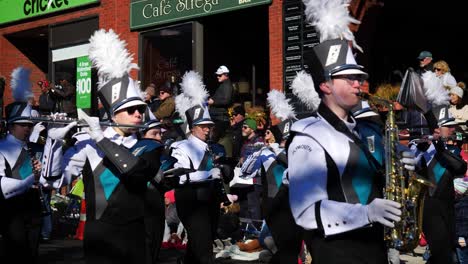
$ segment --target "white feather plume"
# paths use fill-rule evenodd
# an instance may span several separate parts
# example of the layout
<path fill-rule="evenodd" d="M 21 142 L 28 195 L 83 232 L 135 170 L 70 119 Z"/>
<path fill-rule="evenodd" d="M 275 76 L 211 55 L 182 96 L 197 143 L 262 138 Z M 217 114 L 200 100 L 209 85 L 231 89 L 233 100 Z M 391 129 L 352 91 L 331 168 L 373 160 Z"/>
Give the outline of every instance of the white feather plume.
<path fill-rule="evenodd" d="M 30 70 L 21 66 L 16 68 L 12 72 L 11 77 L 11 81 L 10 85 L 12 90 L 12 96 L 16 102 L 27 102 L 29 98 L 33 97 L 32 89 L 32 85 L 30 81 Z"/>
<path fill-rule="evenodd" d="M 194 71 L 187 71 L 184 75 L 180 84 L 183 94 L 191 99 L 190 107 L 197 105 L 205 105 L 209 94 L 204 85 L 200 74 Z"/>
<path fill-rule="evenodd" d="M 304 0 L 306 18 L 319 32 L 321 42 L 332 39 L 342 38 L 352 41 L 354 47 L 363 52 L 361 47 L 357 45 L 355 38 L 349 27 L 349 23 L 360 24 L 360 21 L 350 16 L 349 11 L 349 4 L 350 0 Z"/>
<path fill-rule="evenodd" d="M 103 28 L 94 32 L 90 39 L 89 57 L 93 64 L 98 70 L 98 74 L 99 80 L 98 84 L 100 88 L 109 81 L 115 78 L 120 78 L 131 71 L 133 69 L 139 69 L 135 63 L 132 63 L 133 55 L 128 53 L 126 47 L 127 43 L 124 41 L 119 39 L 119 36 L 111 29 L 107 32 Z"/>
<path fill-rule="evenodd" d="M 175 97 L 175 108 L 176 112 L 178 112 L 181 119 L 185 122 L 187 122 L 187 119 L 185 113 L 188 109 L 192 107 L 192 105 L 191 98 L 186 96 L 182 93 Z"/>
<path fill-rule="evenodd" d="M 450 96 L 448 90 L 444 88 L 443 84 L 442 79 L 436 76 L 434 72 L 428 71 L 422 74 L 422 76 L 426 98 L 431 102 L 433 106 L 448 105 L 450 101 Z"/>
<path fill-rule="evenodd" d="M 289 119 L 296 119 L 296 115 L 294 109 L 289 103 L 291 99 L 287 99 L 284 93 L 281 92 L 273 89 L 274 90 L 269 91 L 267 95 L 267 100 L 270 107 L 273 115 L 282 121 Z"/>
<path fill-rule="evenodd" d="M 291 87 L 293 94 L 297 96 L 302 103 L 305 104 L 308 109 L 312 111 L 316 111 L 321 101 L 319 96 L 315 89 L 314 83 L 311 76 L 304 71 L 299 71 L 296 76 L 291 83 Z"/>

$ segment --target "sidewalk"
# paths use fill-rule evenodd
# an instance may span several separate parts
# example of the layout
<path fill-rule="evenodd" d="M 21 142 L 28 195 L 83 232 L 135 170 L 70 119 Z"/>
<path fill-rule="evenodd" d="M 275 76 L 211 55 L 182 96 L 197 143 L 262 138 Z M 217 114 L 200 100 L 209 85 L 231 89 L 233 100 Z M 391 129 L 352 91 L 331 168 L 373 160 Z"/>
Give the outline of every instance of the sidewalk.
<path fill-rule="evenodd" d="M 423 264 L 427 262 L 423 260 L 422 256 L 425 250 L 425 247 L 421 247 L 419 246 L 414 250 L 414 254 L 401 254 L 400 257 L 401 262 L 407 264 Z"/>

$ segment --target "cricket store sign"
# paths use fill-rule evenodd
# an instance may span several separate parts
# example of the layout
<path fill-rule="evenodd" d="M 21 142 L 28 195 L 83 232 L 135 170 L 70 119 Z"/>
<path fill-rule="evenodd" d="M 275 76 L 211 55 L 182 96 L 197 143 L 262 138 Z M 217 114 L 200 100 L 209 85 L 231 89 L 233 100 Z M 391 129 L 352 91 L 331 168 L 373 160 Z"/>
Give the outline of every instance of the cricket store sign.
<path fill-rule="evenodd" d="M 0 0 L 0 8 L 1 12 L 0 19 L 0 25 L 12 22 L 39 16 L 53 13 L 89 4 L 99 3 L 101 0 Z"/>
<path fill-rule="evenodd" d="M 183 20 L 220 13 L 227 12 L 259 5 L 270 4 L 273 0 L 133 0 L 130 7 L 130 28 L 135 29 Z"/>

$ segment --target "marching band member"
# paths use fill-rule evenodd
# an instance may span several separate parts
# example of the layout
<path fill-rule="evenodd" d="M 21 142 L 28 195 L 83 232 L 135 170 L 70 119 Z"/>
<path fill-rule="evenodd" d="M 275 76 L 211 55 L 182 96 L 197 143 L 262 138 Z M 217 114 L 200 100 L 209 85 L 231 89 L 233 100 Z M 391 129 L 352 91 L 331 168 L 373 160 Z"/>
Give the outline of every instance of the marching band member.
<path fill-rule="evenodd" d="M 52 171 L 60 171 L 63 175 L 62 184 L 68 184 L 71 178 L 82 174 L 85 188 L 87 218 L 84 235 L 84 251 L 86 263 L 145 263 L 146 259 L 144 214 L 145 210 L 145 191 L 150 180 L 156 175 L 160 165 L 160 155 L 162 148 L 139 142 L 137 136 L 138 128 L 121 126 L 117 127 L 107 127 L 103 132 L 97 117 L 91 117 L 79 108 L 78 113 L 79 121 L 88 124 L 88 135 L 81 138 L 61 156 L 63 133 L 54 137 L 55 140 L 48 138 L 50 153 L 45 169 Z M 90 59 L 97 68 L 99 77 L 98 96 L 112 122 L 122 125 L 141 125 L 147 106 L 140 97 L 135 81 L 128 76 L 129 71 L 137 67 L 131 62 L 132 58 L 125 49 L 125 45 L 111 29 L 107 32 L 102 29 L 95 32 L 90 39 Z"/>
<path fill-rule="evenodd" d="M 15 102 L 6 106 L 6 114 L 8 134 L 0 143 L 0 208 L 3 213 L 0 222 L 0 233 L 3 239 L 4 251 L 7 259 L 12 259 L 19 263 L 38 263 L 38 249 L 42 217 L 41 193 L 39 184 L 40 178 L 41 159 L 43 151 L 43 145 L 28 142 L 34 123 L 30 120 L 32 107 L 27 101 L 32 93 L 32 86 L 29 79 L 30 71 L 22 67 L 18 67 L 12 73 L 11 89 Z"/>
<path fill-rule="evenodd" d="M 348 42 L 355 40 L 348 27 L 349 22 L 359 22 L 348 16 L 348 6 L 342 1 L 303 1 L 306 5 L 306 17 L 313 19 L 312 24 L 316 26 L 320 33 L 322 42 L 314 47 L 309 60 L 309 67 L 314 85 L 310 90 L 316 89 L 322 100 L 316 115 L 295 122 L 292 127 L 291 142 L 288 147 L 289 196 L 292 213 L 297 224 L 305 229 L 305 240 L 315 263 L 387 263 L 387 251 L 383 236 L 383 226 L 394 227 L 394 222 L 400 221 L 401 212 L 399 203 L 381 198 L 383 177 L 381 170 L 384 156 L 381 131 L 355 120 L 351 114 L 352 108 L 361 102 L 358 96 L 361 86 L 367 75 L 356 62 Z M 407 162 L 412 164 L 415 160 L 410 158 Z M 414 165 L 407 165 L 408 169 L 414 169 Z"/>
<path fill-rule="evenodd" d="M 454 263 L 453 256 L 456 250 L 455 223 L 455 192 L 453 183 L 454 177 L 461 177 L 466 171 L 467 165 L 460 155 L 460 147 L 443 142 L 443 139 L 448 139 L 452 137 L 457 124 L 450 114 L 447 106 L 440 106 L 433 109 L 434 114 L 437 119 L 439 128 L 435 129 L 434 137 L 438 140 L 435 142 L 427 142 L 413 145 L 412 148 L 415 151 L 417 159 L 421 164 L 421 169 L 418 173 L 425 176 L 435 187 L 430 189 L 425 198 L 423 213 L 423 231 L 429 246 L 430 256 L 428 262 L 433 263 Z"/>
<path fill-rule="evenodd" d="M 177 214 L 187 231 L 188 239 L 187 249 L 183 261 L 179 258 L 178 263 L 214 263 L 213 247 L 219 216 L 220 198 L 215 179 L 220 177 L 220 170 L 213 167 L 214 157 L 207 143 L 212 128 L 214 124 L 210 116 L 205 102 L 208 95 L 198 73 L 194 72 L 186 72 L 182 80 L 181 87 L 184 92 L 176 97 L 176 109 L 188 125 L 190 133 L 187 139 L 171 144 L 172 156 L 178 161 L 174 164 L 174 168 L 183 168 L 191 171 L 180 176 L 179 186 L 175 190 L 175 196 L 177 203 Z"/>

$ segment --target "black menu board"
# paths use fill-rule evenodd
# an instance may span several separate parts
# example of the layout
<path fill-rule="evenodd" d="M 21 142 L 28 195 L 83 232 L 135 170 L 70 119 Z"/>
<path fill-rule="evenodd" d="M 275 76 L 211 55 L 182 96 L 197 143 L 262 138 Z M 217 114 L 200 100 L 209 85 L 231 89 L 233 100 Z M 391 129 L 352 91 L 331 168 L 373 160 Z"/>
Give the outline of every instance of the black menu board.
<path fill-rule="evenodd" d="M 291 92 L 290 84 L 296 75 L 297 72 L 302 70 L 307 69 L 304 58 L 313 47 L 319 43 L 319 37 L 314 27 L 305 21 L 304 9 L 304 5 L 301 0 L 283 0 L 283 33 L 284 31 L 283 44 L 284 50 L 283 65 L 284 87 L 285 87 L 286 97 L 291 98 L 297 113 L 304 111 L 303 106 L 297 102 L 297 98 L 295 98 Z"/>

